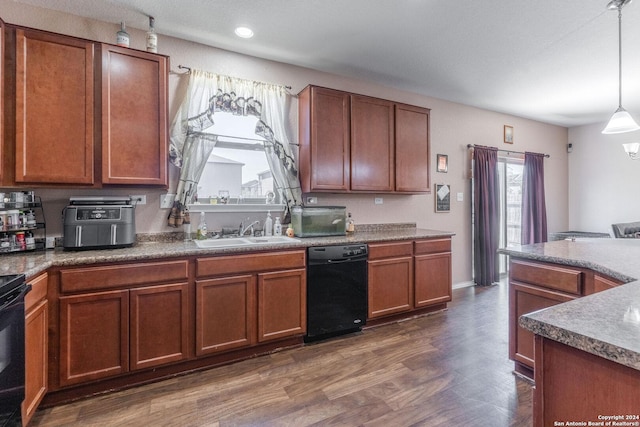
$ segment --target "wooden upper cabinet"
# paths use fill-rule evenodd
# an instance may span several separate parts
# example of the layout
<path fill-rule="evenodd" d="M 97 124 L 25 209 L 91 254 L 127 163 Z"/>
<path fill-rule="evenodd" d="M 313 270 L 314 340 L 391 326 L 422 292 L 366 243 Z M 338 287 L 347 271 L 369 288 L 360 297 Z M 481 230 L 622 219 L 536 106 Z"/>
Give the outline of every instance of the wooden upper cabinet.
<path fill-rule="evenodd" d="M 167 149 L 168 140 L 167 107 L 168 87 L 167 83 L 168 69 L 168 57 L 107 45 L 102 45 L 102 184 L 113 184 L 167 185 Z"/>
<path fill-rule="evenodd" d="M 429 109 L 400 104 L 395 105 L 395 147 L 396 165 L 395 172 L 396 192 L 430 192 L 430 160 L 429 125 L 430 113 Z"/>
<path fill-rule="evenodd" d="M 393 191 L 395 187 L 394 120 L 394 104 L 389 101 L 357 95 L 351 95 L 351 190 L 358 191 Z"/>
<path fill-rule="evenodd" d="M 16 29 L 16 114 L 15 183 L 42 184 L 92 184 L 94 179 L 94 46 L 92 42 L 60 35 L 25 29 Z"/>
<path fill-rule="evenodd" d="M 350 98 L 348 93 L 324 88 L 309 86 L 302 91 L 299 96 L 299 128 L 301 185 L 304 192 L 319 191 L 349 191 L 350 184 Z"/>
<path fill-rule="evenodd" d="M 401 104 L 377 98 L 354 94 L 342 91 L 308 85 L 299 95 L 299 156 L 301 188 L 303 192 L 326 192 L 345 193 L 349 192 L 392 193 L 398 192 L 417 193 L 430 191 L 430 170 L 429 109 Z"/>
<path fill-rule="evenodd" d="M 5 83 L 4 74 L 5 60 L 4 62 L 5 46 L 5 26 L 4 22 L 0 17 L 0 183 L 4 182 L 4 158 L 5 154 L 4 147 L 4 130 L 5 132 L 4 123 L 5 118 L 4 109 Z"/>

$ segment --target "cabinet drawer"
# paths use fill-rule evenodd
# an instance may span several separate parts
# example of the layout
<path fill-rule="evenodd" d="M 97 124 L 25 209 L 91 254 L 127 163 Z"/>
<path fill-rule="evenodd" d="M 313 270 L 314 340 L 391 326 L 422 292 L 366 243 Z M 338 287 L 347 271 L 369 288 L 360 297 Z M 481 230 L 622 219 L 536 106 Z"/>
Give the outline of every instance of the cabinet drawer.
<path fill-rule="evenodd" d="M 402 241 L 404 242 L 368 244 L 369 252 L 369 260 L 380 259 L 385 258 L 407 256 L 411 256 L 413 253 L 413 241 Z"/>
<path fill-rule="evenodd" d="M 451 239 L 448 238 L 446 239 L 420 240 L 415 242 L 415 255 L 426 254 L 447 252 L 451 252 Z"/>
<path fill-rule="evenodd" d="M 511 280 L 522 282 L 557 290 L 580 295 L 582 290 L 582 280 L 583 274 L 580 270 L 558 266 L 557 265 L 532 263 L 518 260 L 511 260 L 510 273 Z"/>
<path fill-rule="evenodd" d="M 589 295 L 616 287 L 622 284 L 623 282 L 619 280 L 604 276 L 594 273 L 591 278 L 590 276 L 585 277 L 584 292 L 584 296 Z"/>
<path fill-rule="evenodd" d="M 60 271 L 61 292 L 71 292 L 113 288 L 125 286 L 159 282 L 184 281 L 188 279 L 188 260 L 178 260 L 177 261 L 155 262 L 140 264 L 124 264 L 64 270 Z"/>
<path fill-rule="evenodd" d="M 47 272 L 26 281 L 32 286 L 31 291 L 26 294 L 25 299 L 25 311 L 29 311 L 30 308 L 34 306 L 40 301 L 46 297 L 47 293 L 48 276 Z"/>
<path fill-rule="evenodd" d="M 196 275 L 199 277 L 229 274 L 239 274 L 270 270 L 281 270 L 305 267 L 305 251 L 300 250 L 298 251 L 288 251 L 268 253 L 262 253 L 232 256 L 225 256 L 205 258 L 196 259 Z"/>

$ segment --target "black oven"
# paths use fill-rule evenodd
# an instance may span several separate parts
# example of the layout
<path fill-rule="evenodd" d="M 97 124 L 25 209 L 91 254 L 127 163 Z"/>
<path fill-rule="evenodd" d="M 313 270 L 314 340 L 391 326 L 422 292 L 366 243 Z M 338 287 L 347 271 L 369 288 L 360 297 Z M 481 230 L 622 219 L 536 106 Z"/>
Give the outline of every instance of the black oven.
<path fill-rule="evenodd" d="M 0 276 L 0 426 L 21 426 L 20 406 L 25 397 L 25 308 L 24 299 L 27 292 L 31 289 L 31 285 L 25 284 L 25 275 L 12 275 L 8 276 Z"/>

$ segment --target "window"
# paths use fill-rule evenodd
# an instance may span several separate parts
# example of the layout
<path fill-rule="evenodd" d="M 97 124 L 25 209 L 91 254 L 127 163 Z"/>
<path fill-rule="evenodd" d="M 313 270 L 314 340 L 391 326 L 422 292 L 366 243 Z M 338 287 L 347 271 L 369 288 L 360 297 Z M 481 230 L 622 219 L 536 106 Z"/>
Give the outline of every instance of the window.
<path fill-rule="evenodd" d="M 254 116 L 239 116 L 223 112 L 217 112 L 214 117 L 215 125 L 205 131 L 218 135 L 218 141 L 209 158 L 199 181 L 197 194 L 199 203 L 222 204 L 252 204 L 279 203 L 273 178 L 264 150 L 263 139 L 254 133 L 258 118 Z"/>

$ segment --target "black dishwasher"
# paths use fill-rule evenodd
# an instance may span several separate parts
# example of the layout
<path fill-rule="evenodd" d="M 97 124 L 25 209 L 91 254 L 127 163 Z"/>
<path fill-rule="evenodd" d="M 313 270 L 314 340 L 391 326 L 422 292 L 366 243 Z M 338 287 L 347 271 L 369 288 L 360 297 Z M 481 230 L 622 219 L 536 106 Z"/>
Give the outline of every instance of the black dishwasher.
<path fill-rule="evenodd" d="M 307 284 L 307 334 L 304 340 L 310 342 L 338 335 L 359 331 L 366 322 L 367 312 L 367 263 L 368 249 L 366 244 L 352 244 L 315 247 L 308 248 Z"/>

